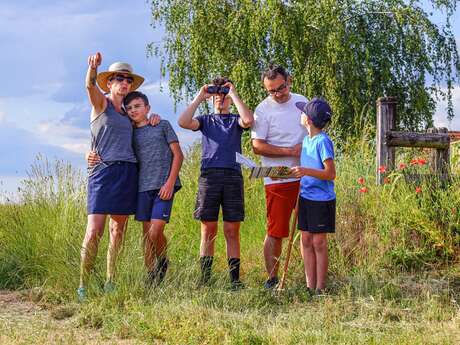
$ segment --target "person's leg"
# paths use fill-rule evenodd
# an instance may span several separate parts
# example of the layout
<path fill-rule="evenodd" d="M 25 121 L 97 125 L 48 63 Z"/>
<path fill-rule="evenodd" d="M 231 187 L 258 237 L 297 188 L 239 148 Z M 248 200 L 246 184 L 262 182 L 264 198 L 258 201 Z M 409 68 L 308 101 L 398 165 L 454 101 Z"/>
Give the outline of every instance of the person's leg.
<path fill-rule="evenodd" d="M 264 241 L 264 251 L 265 267 L 270 279 L 277 277 L 279 266 L 279 259 L 281 255 L 282 249 L 282 238 L 273 237 L 267 234 Z"/>
<path fill-rule="evenodd" d="M 156 219 L 152 219 L 150 223 L 150 227 L 148 231 L 148 236 L 154 248 L 154 254 L 156 258 L 161 257 L 166 255 L 167 240 L 164 234 L 164 229 L 167 221 Z"/>
<path fill-rule="evenodd" d="M 266 185 L 265 189 L 267 216 L 267 234 L 264 241 L 264 253 L 265 265 L 269 279 L 265 284 L 266 288 L 272 287 L 278 283 L 278 276 L 279 260 L 282 250 L 282 239 L 289 236 L 290 221 L 292 212 L 294 210 L 297 199 L 299 186 L 299 182 L 292 182 L 290 183 L 281 183 Z"/>
<path fill-rule="evenodd" d="M 107 273 L 106 282 L 113 282 L 115 271 L 116 262 L 122 243 L 124 235 L 125 229 L 126 224 L 127 225 L 128 215 L 111 215 L 109 225 L 110 234 L 109 241 L 109 245 L 107 255 Z"/>
<path fill-rule="evenodd" d="M 226 242 L 226 249 L 228 258 L 240 258 L 240 222 L 232 222 L 224 221 L 224 234 Z"/>
<path fill-rule="evenodd" d="M 214 251 L 214 243 L 217 235 L 218 223 L 217 221 L 201 221 L 201 233 L 200 254 L 201 276 L 201 283 L 206 283 L 209 281 L 211 274 L 212 266 Z"/>
<path fill-rule="evenodd" d="M 236 284 L 241 284 L 240 281 L 240 238 L 239 234 L 240 226 L 240 222 L 232 222 L 224 221 L 224 234 L 226 241 L 227 256 L 229 268 L 229 273 L 232 286 L 236 288 Z"/>
<path fill-rule="evenodd" d="M 155 261 L 154 252 L 154 245 L 149 236 L 149 231 L 151 226 L 151 222 L 149 221 L 143 221 L 143 241 L 144 257 L 144 261 L 146 268 L 149 273 L 154 271 L 154 265 Z"/>
<path fill-rule="evenodd" d="M 314 235 L 306 231 L 301 231 L 301 250 L 304 263 L 304 267 L 306 283 L 308 288 L 315 290 L 317 286 L 317 265 L 315 252 L 313 246 L 313 241 Z"/>
<path fill-rule="evenodd" d="M 313 246 L 315 254 L 316 260 L 316 289 L 322 290 L 326 287 L 326 283 L 328 268 L 328 252 L 327 237 L 327 233 L 319 233 L 313 235 Z"/>
<path fill-rule="evenodd" d="M 104 231 L 105 223 L 106 219 L 106 215 L 98 214 L 92 214 L 88 216 L 86 232 L 82 245 L 81 254 L 80 284 L 79 285 L 80 288 L 85 288 L 87 285 L 90 273 L 93 267 L 95 258 L 97 254 L 98 248 L 99 243 Z"/>

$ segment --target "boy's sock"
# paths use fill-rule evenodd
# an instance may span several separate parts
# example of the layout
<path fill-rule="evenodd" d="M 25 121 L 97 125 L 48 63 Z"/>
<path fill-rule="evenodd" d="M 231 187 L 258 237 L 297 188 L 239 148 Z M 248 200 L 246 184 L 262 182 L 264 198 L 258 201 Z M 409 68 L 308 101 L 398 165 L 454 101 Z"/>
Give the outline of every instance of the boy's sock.
<path fill-rule="evenodd" d="M 229 258 L 228 261 L 229 270 L 230 280 L 232 284 L 236 282 L 239 282 L 240 268 L 240 258 Z"/>
<path fill-rule="evenodd" d="M 157 260 L 156 272 L 158 276 L 158 283 L 161 283 L 164 279 L 168 268 L 169 262 L 169 260 L 164 256 L 160 256 L 162 257 L 158 257 Z"/>
<path fill-rule="evenodd" d="M 244 284 L 240 281 L 240 258 L 229 258 L 228 261 L 229 268 L 229 272 L 231 283 L 231 289 L 235 291 L 244 288 Z"/>
<path fill-rule="evenodd" d="M 202 256 L 200 258 L 201 276 L 200 283 L 205 284 L 209 282 L 211 275 L 212 266 L 213 260 L 213 256 Z"/>

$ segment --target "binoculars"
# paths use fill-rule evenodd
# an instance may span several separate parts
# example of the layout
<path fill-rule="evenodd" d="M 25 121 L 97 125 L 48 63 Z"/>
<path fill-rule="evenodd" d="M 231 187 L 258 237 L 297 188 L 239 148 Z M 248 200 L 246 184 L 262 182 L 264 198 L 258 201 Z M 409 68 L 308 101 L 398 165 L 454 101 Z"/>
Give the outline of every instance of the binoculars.
<path fill-rule="evenodd" d="M 229 93 L 229 87 L 220 86 L 214 85 L 208 85 L 206 89 L 206 92 L 210 94 L 223 94 L 225 95 Z"/>

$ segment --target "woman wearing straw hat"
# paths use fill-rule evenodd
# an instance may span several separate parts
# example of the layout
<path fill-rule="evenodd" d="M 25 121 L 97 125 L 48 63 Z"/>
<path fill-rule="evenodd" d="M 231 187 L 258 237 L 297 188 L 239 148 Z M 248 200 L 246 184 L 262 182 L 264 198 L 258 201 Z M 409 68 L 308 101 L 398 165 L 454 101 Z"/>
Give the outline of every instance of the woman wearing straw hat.
<path fill-rule="evenodd" d="M 111 65 L 107 71 L 97 74 L 97 67 L 101 64 L 102 56 L 98 53 L 88 57 L 88 69 L 86 79 L 86 88 L 92 108 L 90 120 L 91 134 L 91 148 L 100 158 L 100 162 L 89 169 L 87 206 L 88 218 L 86 233 L 82 244 L 81 259 L 80 285 L 77 291 L 78 298 L 83 301 L 86 297 L 86 289 L 92 267 L 97 254 L 99 241 L 103 234 L 107 215 L 110 216 L 109 228 L 110 236 L 107 258 L 107 278 L 104 288 L 107 292 L 114 289 L 113 280 L 117 255 L 120 249 L 127 222 L 128 216 L 135 213 L 138 181 L 136 159 L 132 146 L 133 126 L 122 108 L 123 99 L 129 92 L 137 89 L 143 83 L 144 78 L 134 73 L 131 65 L 121 62 L 117 62 Z"/>

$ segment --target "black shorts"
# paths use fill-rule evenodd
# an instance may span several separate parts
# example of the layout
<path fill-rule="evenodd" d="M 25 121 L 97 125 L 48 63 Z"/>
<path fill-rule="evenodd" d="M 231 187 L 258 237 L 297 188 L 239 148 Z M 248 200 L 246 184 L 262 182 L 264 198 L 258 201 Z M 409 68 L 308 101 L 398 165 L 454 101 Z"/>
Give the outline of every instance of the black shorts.
<path fill-rule="evenodd" d="M 299 197 L 298 220 L 298 229 L 304 231 L 316 233 L 335 233 L 336 206 L 336 201 L 335 199 L 328 201 L 313 201 Z"/>
<path fill-rule="evenodd" d="M 244 193 L 243 178 L 241 172 L 233 169 L 221 168 L 210 168 L 202 170 L 199 180 L 199 184 L 194 214 L 194 218 L 203 221 L 218 221 L 220 207 L 222 206 L 223 220 L 230 222 L 238 222 L 244 220 Z"/>

